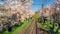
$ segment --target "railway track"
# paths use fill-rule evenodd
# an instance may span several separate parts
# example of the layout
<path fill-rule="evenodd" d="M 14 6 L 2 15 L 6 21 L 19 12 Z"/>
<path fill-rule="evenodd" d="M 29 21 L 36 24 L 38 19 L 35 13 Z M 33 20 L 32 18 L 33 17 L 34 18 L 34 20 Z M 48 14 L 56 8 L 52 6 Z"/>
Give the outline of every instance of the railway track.
<path fill-rule="evenodd" d="M 47 34 L 42 30 L 44 29 L 40 28 L 39 23 L 38 25 L 37 19 L 33 19 L 27 28 L 26 28 L 22 31 L 23 32 L 18 34 Z"/>
<path fill-rule="evenodd" d="M 25 34 L 38 34 L 38 27 L 37 20 L 35 18 L 28 27 L 24 33 Z"/>
<path fill-rule="evenodd" d="M 30 33 L 35 34 L 36 30 L 35 32 L 35 20 L 33 18 L 30 22 L 30 23 L 27 27 L 22 30 L 23 31 L 18 32 L 18 34 L 32 34 Z"/>
<path fill-rule="evenodd" d="M 34 19 L 25 31 L 24 34 L 35 34 L 36 30 L 34 29 L 36 29 L 35 25 L 35 21 Z"/>

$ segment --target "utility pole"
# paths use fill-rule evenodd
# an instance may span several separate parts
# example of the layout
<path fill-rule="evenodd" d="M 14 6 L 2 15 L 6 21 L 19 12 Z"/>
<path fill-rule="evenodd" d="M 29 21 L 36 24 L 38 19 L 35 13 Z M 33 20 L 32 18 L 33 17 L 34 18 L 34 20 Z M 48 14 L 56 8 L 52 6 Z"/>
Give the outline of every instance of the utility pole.
<path fill-rule="evenodd" d="M 44 5 L 44 0 L 42 0 L 42 9 L 43 9 Z M 42 10 L 42 11 L 43 11 L 43 10 Z"/>
<path fill-rule="evenodd" d="M 46 21 L 44 20 L 45 18 L 43 14 L 43 10 L 45 2 L 46 1 L 47 3 L 47 0 L 42 0 L 42 6 L 41 4 L 42 12 L 42 23 L 43 23 Z"/>
<path fill-rule="evenodd" d="M 43 15 L 43 12 L 44 0 L 42 0 L 42 6 L 41 4 L 42 10 L 42 15 Z M 42 24 L 44 21 L 44 17 L 42 16 Z"/>

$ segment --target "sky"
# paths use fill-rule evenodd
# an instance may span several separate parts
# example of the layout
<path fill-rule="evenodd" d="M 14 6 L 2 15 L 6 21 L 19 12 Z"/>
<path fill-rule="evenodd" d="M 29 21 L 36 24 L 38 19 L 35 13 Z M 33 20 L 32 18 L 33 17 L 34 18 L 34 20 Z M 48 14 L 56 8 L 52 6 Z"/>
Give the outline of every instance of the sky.
<path fill-rule="evenodd" d="M 40 10 L 41 9 L 41 3 L 42 3 L 42 0 L 33 0 L 33 2 L 31 6 L 31 8 L 32 10 L 36 11 L 36 10 Z M 47 0 L 47 1 L 45 0 L 44 6 L 48 5 L 48 4 L 53 4 L 54 3 L 54 0 Z M 1 1 L 3 1 L 3 2 L 7 0 L 0 0 L 0 4 L 2 4 Z M 37 4 L 37 5 L 34 5 L 34 4 Z M 4 5 L 4 4 L 3 4 Z M 38 5 L 39 4 L 39 5 Z"/>
<path fill-rule="evenodd" d="M 33 2 L 31 6 L 31 9 L 35 11 L 38 10 L 42 9 L 41 8 L 41 6 L 42 0 L 33 0 Z M 54 0 L 47 0 L 46 2 L 45 0 L 44 6 L 48 5 L 49 4 L 53 4 L 54 2 Z M 33 5 L 35 4 L 40 4 L 38 5 Z"/>

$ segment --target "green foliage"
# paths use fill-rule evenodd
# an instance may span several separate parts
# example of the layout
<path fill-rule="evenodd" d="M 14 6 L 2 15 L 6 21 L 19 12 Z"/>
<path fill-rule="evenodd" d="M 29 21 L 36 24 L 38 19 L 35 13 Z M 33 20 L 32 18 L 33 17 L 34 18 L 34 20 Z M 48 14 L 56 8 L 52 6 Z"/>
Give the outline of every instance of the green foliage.
<path fill-rule="evenodd" d="M 50 30 L 51 27 L 52 29 L 53 23 L 50 23 L 48 19 L 44 24 L 43 22 L 42 28 L 43 28 L 48 31 Z"/>
<path fill-rule="evenodd" d="M 56 22 L 54 25 L 54 32 L 56 32 L 56 31 L 59 27 L 59 26 Z"/>
<path fill-rule="evenodd" d="M 28 22 L 26 20 L 21 23 L 24 23 L 18 26 L 19 27 L 15 26 L 12 26 L 12 30 L 13 31 L 9 32 L 7 30 L 2 33 L 5 34 L 18 34 L 18 32 L 27 26 Z"/>
<path fill-rule="evenodd" d="M 60 34 L 60 29 L 58 23 L 54 23 L 54 22 L 53 18 L 52 21 L 48 20 L 45 21 L 45 23 L 42 23 L 42 19 L 40 18 L 39 17 L 38 21 L 41 25 L 43 29 L 51 33 L 55 33 Z"/>
<path fill-rule="evenodd" d="M 57 34 L 60 34 L 60 29 L 59 29 Z"/>
<path fill-rule="evenodd" d="M 41 23 L 42 22 L 41 18 L 38 18 L 38 22 Z"/>

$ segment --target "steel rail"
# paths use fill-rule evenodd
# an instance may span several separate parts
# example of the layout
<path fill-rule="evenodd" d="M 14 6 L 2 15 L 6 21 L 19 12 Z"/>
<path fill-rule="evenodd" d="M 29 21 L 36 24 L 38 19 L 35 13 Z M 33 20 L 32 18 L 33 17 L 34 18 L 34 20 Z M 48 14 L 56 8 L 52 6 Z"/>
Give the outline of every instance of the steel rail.
<path fill-rule="evenodd" d="M 31 30 L 29 29 L 33 23 L 32 21 L 29 26 L 27 28 L 24 33 L 25 34 Z"/>
<path fill-rule="evenodd" d="M 36 34 L 38 34 L 38 29 L 37 20 L 35 20 L 36 28 Z"/>

